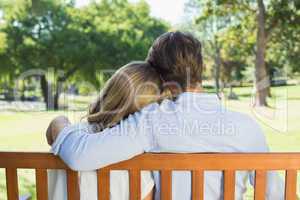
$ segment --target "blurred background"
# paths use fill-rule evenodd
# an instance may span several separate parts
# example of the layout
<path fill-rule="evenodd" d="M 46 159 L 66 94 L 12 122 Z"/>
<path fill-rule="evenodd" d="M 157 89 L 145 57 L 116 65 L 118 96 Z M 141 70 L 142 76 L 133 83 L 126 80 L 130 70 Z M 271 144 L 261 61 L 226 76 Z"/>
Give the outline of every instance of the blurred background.
<path fill-rule="evenodd" d="M 61 114 L 67 115 L 73 122 L 78 122 L 86 113 L 88 105 L 96 96 L 105 82 L 115 70 L 133 60 L 144 60 L 153 41 L 164 32 L 177 30 L 191 32 L 202 42 L 205 66 L 204 85 L 206 92 L 221 93 L 223 104 L 230 109 L 248 113 L 258 121 L 262 126 L 272 151 L 300 151 L 300 1 L 294 0 L 135 0 L 0 0 L 0 151 L 49 151 L 45 138 L 45 131 L 50 120 L 54 117 Z M 33 172 L 29 170 L 20 170 L 20 194 L 30 194 L 35 199 L 34 179 Z M 0 168 L 0 200 L 6 199 L 4 171 Z M 251 189 L 246 196 L 251 199 Z"/>

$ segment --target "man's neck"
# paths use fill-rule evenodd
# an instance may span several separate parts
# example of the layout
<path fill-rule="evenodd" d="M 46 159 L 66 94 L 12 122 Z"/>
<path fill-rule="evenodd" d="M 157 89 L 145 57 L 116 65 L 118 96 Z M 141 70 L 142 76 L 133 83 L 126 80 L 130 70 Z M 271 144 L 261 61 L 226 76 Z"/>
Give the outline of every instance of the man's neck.
<path fill-rule="evenodd" d="M 185 92 L 200 93 L 204 92 L 203 91 L 203 89 L 201 85 L 199 85 L 195 87 L 187 87 L 185 90 Z"/>
<path fill-rule="evenodd" d="M 187 87 L 182 90 L 178 90 L 178 88 L 169 86 L 169 88 L 168 88 L 171 92 L 173 96 L 177 96 L 179 94 L 183 92 L 201 93 L 203 93 L 203 89 L 201 84 L 195 84 L 197 85 L 189 86 Z"/>

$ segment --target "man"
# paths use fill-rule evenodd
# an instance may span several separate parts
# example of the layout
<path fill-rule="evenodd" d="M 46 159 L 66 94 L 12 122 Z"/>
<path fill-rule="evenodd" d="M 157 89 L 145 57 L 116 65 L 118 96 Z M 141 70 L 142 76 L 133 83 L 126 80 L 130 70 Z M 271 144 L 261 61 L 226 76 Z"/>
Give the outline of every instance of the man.
<path fill-rule="evenodd" d="M 159 37 L 154 43 L 150 50 L 146 60 L 158 71 L 166 85 L 176 97 L 175 101 L 165 100 L 160 104 L 155 103 L 130 116 L 114 127 L 105 130 L 100 134 L 86 134 L 87 130 L 79 126 L 68 126 L 68 121 L 64 118 L 59 118 L 53 121 L 51 126 L 55 127 L 59 130 L 63 129 L 57 137 L 58 130 L 51 132 L 50 143 L 54 137 L 53 152 L 59 155 L 73 170 L 91 170 L 103 167 L 113 163 L 128 159 L 144 152 L 243 152 L 269 152 L 263 133 L 258 124 L 249 117 L 243 114 L 226 110 L 216 95 L 204 93 L 201 85 L 203 67 L 201 49 L 201 43 L 190 34 L 178 32 L 168 32 Z M 174 172 L 173 177 L 173 199 L 183 200 L 191 198 L 190 172 Z M 222 172 L 205 172 L 205 200 L 222 199 Z M 265 198 L 272 200 L 283 199 L 283 186 L 277 174 L 269 172 L 268 177 L 268 185 Z M 253 172 L 238 172 L 236 178 L 236 199 L 241 199 L 246 187 L 246 181 L 249 177 L 253 185 Z M 154 173 L 157 192 L 155 198 L 159 200 L 159 175 Z"/>

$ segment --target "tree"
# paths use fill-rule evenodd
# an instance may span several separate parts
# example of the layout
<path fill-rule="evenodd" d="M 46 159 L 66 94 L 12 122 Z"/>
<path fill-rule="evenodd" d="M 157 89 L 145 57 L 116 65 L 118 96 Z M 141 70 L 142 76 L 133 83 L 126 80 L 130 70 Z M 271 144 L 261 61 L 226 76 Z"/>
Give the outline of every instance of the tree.
<path fill-rule="evenodd" d="M 231 20 L 228 16 L 220 14 L 217 9 L 213 9 L 218 5 L 218 1 L 205 1 L 189 0 L 185 6 L 185 10 L 188 14 L 188 20 L 195 18 L 194 23 L 188 27 L 182 27 L 186 30 L 187 28 L 194 33 L 197 32 L 199 37 L 204 41 L 202 41 L 204 48 L 204 54 L 208 55 L 208 59 L 214 63 L 212 70 L 212 72 L 215 83 L 216 92 L 218 93 L 221 86 L 220 79 L 223 73 L 227 71 L 223 69 L 228 65 L 224 65 L 225 61 L 223 61 L 227 59 L 226 64 L 229 59 L 224 57 L 224 48 L 226 44 L 226 40 L 224 40 L 224 32 L 228 29 L 228 25 Z"/>
<path fill-rule="evenodd" d="M 57 0 L 32 1 L 24 0 L 19 5 L 19 9 L 14 9 L 10 3 L 5 9 L 4 15 L 5 21 L 5 25 L 0 31 L 7 35 L 7 43 L 8 47 L 4 54 L 14 72 L 19 74 L 30 69 L 41 69 L 45 72 L 50 70 L 51 73 L 42 73 L 40 77 L 42 92 L 48 109 L 58 109 L 58 100 L 63 88 L 64 83 L 76 74 L 95 85 L 99 87 L 99 81 L 97 75 L 97 70 L 108 68 L 117 68 L 132 60 L 144 59 L 150 45 L 156 37 L 166 31 L 168 27 L 167 24 L 150 16 L 149 6 L 143 2 L 132 4 L 126 1 L 114 0 L 104 0 L 98 3 L 94 3 L 84 8 L 75 8 L 72 0 L 68 2 Z"/>
<path fill-rule="evenodd" d="M 262 0 L 251 1 L 237 0 L 232 1 L 224 0 L 213 1 L 217 4 L 214 4 L 210 1 L 202 1 L 198 0 L 202 5 L 199 11 L 198 19 L 206 19 L 210 17 L 212 12 L 216 15 L 223 18 L 227 16 L 230 20 L 226 27 L 240 27 L 240 29 L 234 29 L 244 34 L 243 28 L 255 35 L 256 41 L 252 48 L 255 56 L 255 81 L 256 95 L 255 106 L 267 106 L 267 98 L 270 82 L 269 84 L 268 71 L 266 67 L 266 62 L 269 57 L 268 54 L 272 37 L 277 39 L 285 35 L 285 41 L 281 41 L 281 43 L 286 43 L 287 41 L 291 41 L 288 36 L 291 35 L 297 35 L 295 32 L 299 33 L 299 18 L 300 18 L 298 10 L 300 5 L 297 0 L 285 1 L 284 0 L 278 1 L 274 0 L 266 2 Z M 285 29 L 290 30 L 290 32 L 285 31 L 279 32 Z M 286 58 L 294 61 L 295 60 L 287 56 Z M 243 37 L 245 36 L 239 33 L 239 37 Z M 222 34 L 226 34 L 225 30 Z"/>
<path fill-rule="evenodd" d="M 266 45 L 266 13 L 265 6 L 263 0 L 257 0 L 258 9 L 257 20 L 257 31 L 256 48 L 255 71 L 255 78 L 256 96 L 255 105 L 260 106 L 266 106 L 267 104 L 267 99 L 270 83 L 268 75 L 265 61 Z"/>

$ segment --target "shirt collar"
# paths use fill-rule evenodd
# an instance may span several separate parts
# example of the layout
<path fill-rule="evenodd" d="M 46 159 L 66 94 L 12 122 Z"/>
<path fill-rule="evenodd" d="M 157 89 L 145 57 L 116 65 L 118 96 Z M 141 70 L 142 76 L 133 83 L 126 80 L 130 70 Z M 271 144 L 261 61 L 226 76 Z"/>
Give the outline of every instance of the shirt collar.
<path fill-rule="evenodd" d="M 192 96 L 196 98 L 203 98 L 210 99 L 219 100 L 219 98 L 217 94 L 216 93 L 212 93 L 198 92 L 184 92 L 180 94 L 179 93 L 179 98 L 189 97 Z"/>
<path fill-rule="evenodd" d="M 217 94 L 213 93 L 203 93 L 189 92 L 185 92 L 183 93 L 182 93 L 178 96 L 177 101 L 178 103 L 182 103 L 185 105 L 190 105 L 193 107 L 197 107 L 202 109 L 200 110 L 207 110 L 205 111 L 212 110 L 221 109 L 221 101 Z"/>

